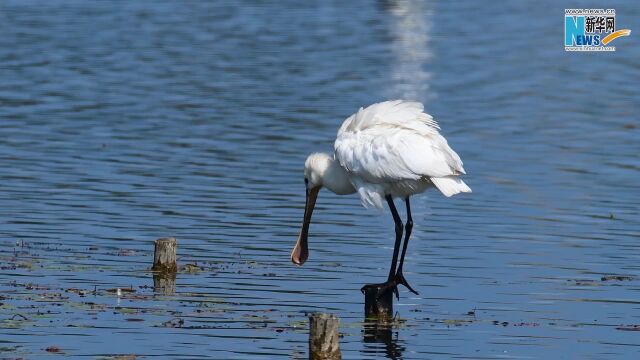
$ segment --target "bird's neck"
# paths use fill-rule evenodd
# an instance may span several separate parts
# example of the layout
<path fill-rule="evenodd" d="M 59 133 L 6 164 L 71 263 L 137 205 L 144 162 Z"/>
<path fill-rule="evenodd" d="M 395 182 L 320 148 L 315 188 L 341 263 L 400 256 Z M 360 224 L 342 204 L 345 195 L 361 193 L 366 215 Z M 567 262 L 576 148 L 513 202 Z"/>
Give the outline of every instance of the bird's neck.
<path fill-rule="evenodd" d="M 344 195 L 356 193 L 356 190 L 350 182 L 349 174 L 334 158 L 330 158 L 322 177 L 323 178 L 322 182 L 324 187 L 339 195 Z"/>

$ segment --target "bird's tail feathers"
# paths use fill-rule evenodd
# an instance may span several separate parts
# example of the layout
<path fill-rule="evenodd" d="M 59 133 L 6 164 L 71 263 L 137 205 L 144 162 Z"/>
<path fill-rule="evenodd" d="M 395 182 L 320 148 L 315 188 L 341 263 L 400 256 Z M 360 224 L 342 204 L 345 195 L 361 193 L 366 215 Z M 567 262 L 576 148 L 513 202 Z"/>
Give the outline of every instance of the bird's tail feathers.
<path fill-rule="evenodd" d="M 459 177 L 455 176 L 447 176 L 443 177 L 431 177 L 430 179 L 435 186 L 447 197 L 455 195 L 459 193 L 464 192 L 470 193 L 472 191 Z"/>

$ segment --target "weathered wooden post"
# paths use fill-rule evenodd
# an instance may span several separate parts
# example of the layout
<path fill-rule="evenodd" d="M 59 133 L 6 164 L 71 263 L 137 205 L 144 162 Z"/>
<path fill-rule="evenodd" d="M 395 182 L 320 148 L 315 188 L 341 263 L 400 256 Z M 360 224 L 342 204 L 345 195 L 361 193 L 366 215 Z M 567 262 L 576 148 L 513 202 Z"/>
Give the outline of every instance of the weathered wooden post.
<path fill-rule="evenodd" d="M 314 313 L 310 318 L 309 349 L 309 360 L 341 360 L 341 354 L 339 346 L 339 318 L 332 314 L 320 313 Z"/>
<path fill-rule="evenodd" d="M 365 285 L 362 289 L 365 297 L 365 318 L 370 319 L 376 319 L 382 321 L 389 321 L 393 316 L 393 297 L 394 293 L 392 288 L 387 288 L 385 292 L 380 293 L 382 290 L 380 284 L 373 284 L 369 285 Z"/>
<path fill-rule="evenodd" d="M 177 254 L 177 240 L 173 237 L 165 237 L 157 239 L 155 242 L 154 259 L 152 269 L 154 271 L 166 273 L 175 273 L 177 269 L 176 252 Z"/>
<path fill-rule="evenodd" d="M 173 237 L 165 237 L 155 240 L 154 259 L 152 269 L 154 272 L 153 278 L 155 291 L 168 295 L 175 293 L 176 288 L 175 281 L 176 283 L 177 261 L 177 240 Z"/>

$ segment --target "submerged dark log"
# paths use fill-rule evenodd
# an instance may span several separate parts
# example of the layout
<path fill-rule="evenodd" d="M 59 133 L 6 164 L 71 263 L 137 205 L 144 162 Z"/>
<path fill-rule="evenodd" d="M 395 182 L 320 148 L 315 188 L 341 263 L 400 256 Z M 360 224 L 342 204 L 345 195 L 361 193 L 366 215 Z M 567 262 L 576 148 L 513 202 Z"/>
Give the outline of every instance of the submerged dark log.
<path fill-rule="evenodd" d="M 366 285 L 362 288 L 365 298 L 365 318 L 370 319 L 375 319 L 383 321 L 388 321 L 392 319 L 393 315 L 393 297 L 394 293 L 392 288 L 387 288 L 383 292 L 381 284 L 369 284 L 371 285 Z"/>
<path fill-rule="evenodd" d="M 154 262 L 151 270 L 164 273 L 175 273 L 177 270 L 176 252 L 177 254 L 177 240 L 173 237 L 163 237 L 165 238 L 160 238 L 155 241 Z"/>
<path fill-rule="evenodd" d="M 309 349 L 309 359 L 314 360 L 337 360 L 341 359 L 341 354 L 339 346 L 339 319 L 335 315 L 322 313 L 314 313 L 310 318 Z"/>

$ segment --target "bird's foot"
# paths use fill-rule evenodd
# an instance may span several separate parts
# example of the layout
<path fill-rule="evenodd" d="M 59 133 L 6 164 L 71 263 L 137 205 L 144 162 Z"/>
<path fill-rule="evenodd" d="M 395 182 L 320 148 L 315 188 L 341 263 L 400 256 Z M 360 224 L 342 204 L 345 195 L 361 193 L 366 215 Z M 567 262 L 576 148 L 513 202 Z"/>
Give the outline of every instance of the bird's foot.
<path fill-rule="evenodd" d="M 404 285 L 408 290 L 417 295 L 420 294 L 412 288 L 408 283 L 401 270 L 395 274 L 394 278 L 387 281 L 383 283 L 377 284 L 371 284 L 363 286 L 361 290 L 364 294 L 368 288 L 376 288 L 378 298 L 382 297 L 387 291 L 393 291 L 397 299 L 399 299 L 398 285 Z"/>
<path fill-rule="evenodd" d="M 419 293 L 412 288 L 408 283 L 402 272 L 402 270 L 401 270 L 397 272 L 395 278 L 396 283 L 399 284 L 404 285 L 408 290 L 416 295 L 419 295 Z"/>

